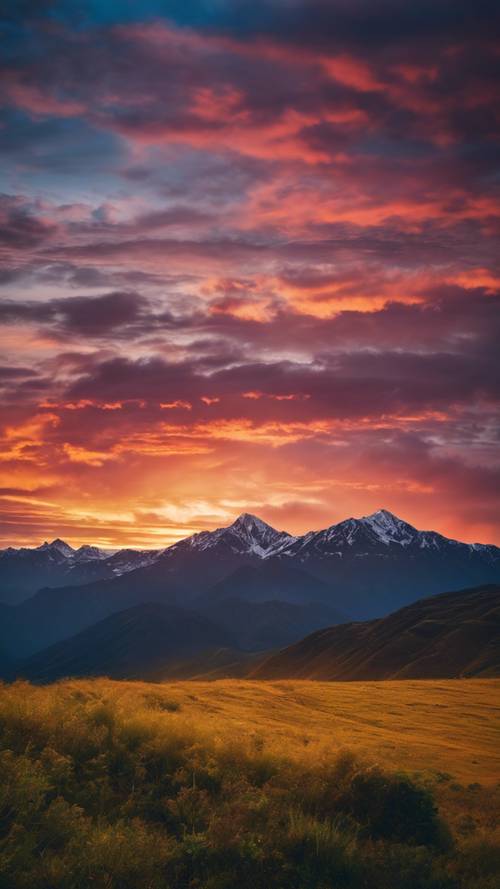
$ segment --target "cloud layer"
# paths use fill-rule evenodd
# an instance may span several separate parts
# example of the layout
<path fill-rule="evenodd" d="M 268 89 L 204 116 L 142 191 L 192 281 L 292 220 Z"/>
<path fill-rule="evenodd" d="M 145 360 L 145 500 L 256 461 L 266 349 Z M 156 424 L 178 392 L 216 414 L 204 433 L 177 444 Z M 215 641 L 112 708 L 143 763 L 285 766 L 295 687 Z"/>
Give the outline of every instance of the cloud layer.
<path fill-rule="evenodd" d="M 0 488 L 3 543 L 36 542 L 52 534 L 110 544 L 163 545 L 197 529 L 215 527 L 246 508 L 294 532 L 386 506 L 414 523 L 466 539 L 500 542 L 500 524 L 495 500 L 500 478 L 498 439 L 500 290 L 498 10 L 497 4 L 364 2 L 252 2 L 167 4 L 148 2 L 120 14 L 108 3 L 75 12 L 74 3 L 19 4 L 4 22 L 9 47 L 2 65 L 0 221 L 0 328 L 2 332 Z"/>

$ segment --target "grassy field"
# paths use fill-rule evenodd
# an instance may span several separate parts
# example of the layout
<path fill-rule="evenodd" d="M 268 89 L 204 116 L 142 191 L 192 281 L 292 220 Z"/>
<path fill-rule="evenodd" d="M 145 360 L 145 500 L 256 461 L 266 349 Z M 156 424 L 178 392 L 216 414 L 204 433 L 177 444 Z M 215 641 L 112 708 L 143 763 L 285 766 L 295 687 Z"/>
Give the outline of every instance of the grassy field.
<path fill-rule="evenodd" d="M 372 761 L 392 764 L 396 768 L 452 773 L 459 781 L 491 784 L 500 781 L 500 680 L 393 681 L 379 682 L 326 683 L 309 681 L 271 682 L 221 680 L 214 682 L 177 682 L 164 685 L 171 699 L 180 705 L 179 718 L 188 718 L 211 731 L 241 739 L 249 738 L 261 739 L 271 750 L 293 756 L 335 753 L 341 748 L 347 748 Z M 122 683 L 123 699 L 144 693 L 146 686 L 138 683 Z"/>
<path fill-rule="evenodd" d="M 280 889 L 496 889 L 500 880 L 500 682 L 493 680 L 351 683 L 218 681 L 151 683 L 98 680 L 72 680 L 41 688 L 22 682 L 0 688 L 0 889 L 194 889 Z"/>

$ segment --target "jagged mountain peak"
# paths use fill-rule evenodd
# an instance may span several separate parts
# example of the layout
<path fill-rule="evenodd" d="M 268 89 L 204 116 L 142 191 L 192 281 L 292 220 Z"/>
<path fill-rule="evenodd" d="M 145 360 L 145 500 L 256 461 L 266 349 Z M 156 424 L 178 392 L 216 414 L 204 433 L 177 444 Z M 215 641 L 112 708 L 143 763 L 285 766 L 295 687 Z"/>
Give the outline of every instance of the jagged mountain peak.
<path fill-rule="evenodd" d="M 100 549 L 99 547 L 87 544 L 79 547 L 74 553 L 75 558 L 79 560 L 85 560 L 102 559 L 107 558 L 110 554 Z"/>
<path fill-rule="evenodd" d="M 213 531 L 204 531 L 194 535 L 166 550 L 166 554 L 188 545 L 190 549 L 200 551 L 211 549 L 215 547 L 227 547 L 235 553 L 250 554 L 263 558 L 284 544 L 294 539 L 288 533 L 278 531 L 255 515 L 245 512 L 238 516 L 230 525 L 219 528 Z"/>
<path fill-rule="evenodd" d="M 36 548 L 41 551 L 47 550 L 52 551 L 56 551 L 60 554 L 64 556 L 69 557 L 73 555 L 75 551 L 71 546 L 60 538 L 57 538 L 50 542 L 46 541 L 40 546 Z"/>
<path fill-rule="evenodd" d="M 348 543 L 352 543 L 359 538 L 368 536 L 374 540 L 376 539 L 384 543 L 395 542 L 409 542 L 419 533 L 412 525 L 385 509 L 379 509 L 373 513 L 359 518 L 351 517 L 331 526 L 315 534 L 323 536 L 327 539 L 338 538 L 344 538 Z"/>
<path fill-rule="evenodd" d="M 366 516 L 363 516 L 361 520 L 370 520 L 382 524 L 390 526 L 398 525 L 396 526 L 403 524 L 405 525 L 409 524 L 385 508 L 381 508 Z"/>
<path fill-rule="evenodd" d="M 249 524 L 266 525 L 269 527 L 264 521 L 254 514 L 247 512 L 242 512 L 234 521 L 231 525 L 239 525 L 243 524 L 245 525 Z"/>
<path fill-rule="evenodd" d="M 406 522 L 386 509 L 380 509 L 371 514 L 357 518 L 351 517 L 317 532 L 310 532 L 292 543 L 291 549 L 294 553 L 300 553 L 302 558 L 318 553 L 339 558 L 351 551 L 358 551 L 364 555 L 380 548 L 384 551 L 391 546 L 406 547 L 419 541 L 422 533 Z"/>
<path fill-rule="evenodd" d="M 264 556 L 275 550 L 277 545 L 281 545 L 294 539 L 288 533 L 279 531 L 256 516 L 248 513 L 242 513 L 226 530 L 229 534 L 236 535 L 246 543 L 250 551 L 257 555 Z"/>
<path fill-rule="evenodd" d="M 419 532 L 411 525 L 387 510 L 380 509 L 375 512 L 367 516 L 361 517 L 360 522 L 369 528 L 375 535 L 380 540 L 384 543 L 389 543 L 394 542 L 402 544 L 407 544 L 411 542 Z"/>
<path fill-rule="evenodd" d="M 240 530 L 251 533 L 258 534 L 269 532 L 276 534 L 283 533 L 278 531 L 270 525 L 255 515 L 250 513 L 244 512 L 236 518 L 234 522 L 226 529 Z"/>

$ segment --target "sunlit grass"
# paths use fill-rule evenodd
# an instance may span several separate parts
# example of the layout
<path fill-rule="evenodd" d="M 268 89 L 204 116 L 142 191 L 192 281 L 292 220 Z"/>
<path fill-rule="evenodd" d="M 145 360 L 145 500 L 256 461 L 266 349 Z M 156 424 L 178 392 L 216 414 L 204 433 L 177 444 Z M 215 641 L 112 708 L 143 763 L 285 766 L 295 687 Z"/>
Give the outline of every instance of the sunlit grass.
<path fill-rule="evenodd" d="M 338 886 L 377 889 L 494 889 L 498 881 L 500 849 L 495 825 L 498 814 L 498 683 L 490 681 L 367 683 L 252 682 L 238 681 L 151 684 L 104 680 L 74 680 L 40 688 L 21 683 L 0 688 L 0 889 L 187 889 L 333 889 Z"/>
<path fill-rule="evenodd" d="M 500 780 L 500 680 L 451 680 L 429 681 L 341 682 L 220 680 L 215 682 L 173 682 L 155 685 L 145 683 L 99 680 L 98 689 L 127 711 L 146 702 L 161 701 L 156 707 L 178 707 L 177 722 L 192 722 L 198 729 L 220 737 L 229 737 L 245 744 L 266 744 L 266 749 L 294 758 L 305 756 L 307 760 L 346 748 L 373 762 L 390 762 L 394 768 L 437 773 L 449 772 L 460 781 L 487 784 Z M 66 694 L 69 689 L 85 689 L 87 693 L 96 693 L 95 681 L 78 681 L 62 684 L 60 694 Z"/>

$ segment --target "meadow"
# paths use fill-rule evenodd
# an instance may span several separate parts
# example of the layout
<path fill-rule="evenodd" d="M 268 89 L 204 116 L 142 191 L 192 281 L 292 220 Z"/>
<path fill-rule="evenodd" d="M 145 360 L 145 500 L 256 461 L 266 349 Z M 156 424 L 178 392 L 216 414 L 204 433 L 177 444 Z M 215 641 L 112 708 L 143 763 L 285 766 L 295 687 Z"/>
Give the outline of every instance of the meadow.
<path fill-rule="evenodd" d="M 491 680 L 349 683 L 219 681 L 157 683 L 70 680 L 43 688 L 21 683 L 0 687 L 0 889 L 234 889 L 334 889 L 339 886 L 363 889 L 497 889 L 500 876 L 500 841 L 498 819 L 500 804 L 500 681 Z"/>

